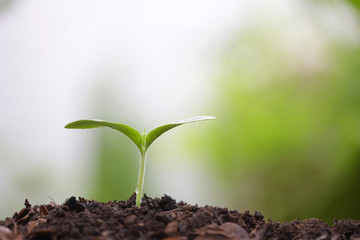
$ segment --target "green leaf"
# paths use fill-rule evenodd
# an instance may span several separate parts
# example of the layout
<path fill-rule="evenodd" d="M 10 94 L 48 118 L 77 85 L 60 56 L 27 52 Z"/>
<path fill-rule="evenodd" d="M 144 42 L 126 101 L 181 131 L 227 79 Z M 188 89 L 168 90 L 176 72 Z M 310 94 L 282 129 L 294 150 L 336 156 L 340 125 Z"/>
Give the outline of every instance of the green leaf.
<path fill-rule="evenodd" d="M 134 129 L 128 126 L 123 124 L 115 123 L 99 120 L 80 120 L 69 123 L 65 127 L 65 128 L 70 129 L 85 129 L 103 127 L 109 127 L 117 130 L 121 132 L 131 139 L 139 149 L 141 151 L 142 147 L 141 146 L 141 140 L 142 138 L 140 133 Z"/>
<path fill-rule="evenodd" d="M 145 152 L 154 141 L 156 139 L 161 135 L 166 132 L 173 128 L 184 124 L 189 123 L 207 120 L 214 119 L 215 119 L 215 117 L 207 116 L 197 116 L 199 117 L 194 117 L 187 119 L 179 121 L 169 124 L 161 126 L 153 130 L 146 135 L 146 141 Z"/>

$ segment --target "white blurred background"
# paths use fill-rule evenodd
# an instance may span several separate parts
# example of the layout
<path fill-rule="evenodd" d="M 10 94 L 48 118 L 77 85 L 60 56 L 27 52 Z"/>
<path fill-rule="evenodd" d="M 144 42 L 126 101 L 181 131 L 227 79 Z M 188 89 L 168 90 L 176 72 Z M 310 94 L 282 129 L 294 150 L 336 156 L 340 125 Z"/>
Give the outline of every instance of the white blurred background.
<path fill-rule="evenodd" d="M 4 218 L 21 207 L 25 198 L 38 204 L 50 201 L 49 196 L 60 203 L 71 195 L 86 195 L 91 177 L 92 139 L 95 134 L 65 130 L 62 126 L 71 121 L 84 118 L 103 118 L 99 104 L 103 95 L 97 96 L 97 89 L 105 88 L 112 94 L 111 105 L 113 111 L 126 111 L 117 113 L 120 119 L 106 119 L 134 125 L 141 131 L 143 127 L 149 128 L 195 115 L 208 114 L 201 109 L 202 104 L 211 96 L 211 76 L 216 70 L 214 58 L 229 34 L 245 19 L 245 13 L 252 4 L 236 1 L 136 1 L 11 1 L 1 9 L 0 16 L 0 171 L 0 217 Z"/>

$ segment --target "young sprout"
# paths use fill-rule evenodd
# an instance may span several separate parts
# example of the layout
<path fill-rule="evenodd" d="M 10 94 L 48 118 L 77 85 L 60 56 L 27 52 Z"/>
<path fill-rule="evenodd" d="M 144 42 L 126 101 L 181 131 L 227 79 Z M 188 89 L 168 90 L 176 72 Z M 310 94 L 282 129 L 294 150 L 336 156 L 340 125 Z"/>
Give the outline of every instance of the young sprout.
<path fill-rule="evenodd" d="M 66 125 L 65 128 L 72 129 L 86 129 L 102 127 L 109 127 L 117 130 L 126 135 L 137 147 L 139 151 L 140 155 L 140 162 L 139 169 L 138 180 L 135 192 L 136 194 L 136 206 L 139 207 L 141 206 L 141 199 L 143 195 L 143 189 L 145 173 L 146 162 L 146 158 L 147 152 L 150 146 L 159 136 L 173 128 L 184 124 L 189 123 L 207 120 L 214 119 L 216 117 L 206 116 L 200 116 L 183 120 L 169 124 L 163 125 L 151 131 L 146 135 L 145 129 L 142 135 L 136 130 L 126 125 L 118 123 L 109 122 L 101 120 L 80 120 L 72 122 Z"/>

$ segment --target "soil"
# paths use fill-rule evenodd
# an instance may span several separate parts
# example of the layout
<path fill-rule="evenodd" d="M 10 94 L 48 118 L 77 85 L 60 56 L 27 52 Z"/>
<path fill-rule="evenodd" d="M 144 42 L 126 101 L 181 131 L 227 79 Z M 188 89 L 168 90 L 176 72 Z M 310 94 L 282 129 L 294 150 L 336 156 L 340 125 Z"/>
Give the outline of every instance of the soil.
<path fill-rule="evenodd" d="M 149 239 L 182 240 L 188 239 L 203 240 L 212 240 L 269 239 L 273 240 L 300 239 L 334 240 L 341 239 L 360 240 L 360 221 L 347 219 L 343 220 L 335 220 L 332 227 L 320 220 L 314 218 L 303 220 L 297 220 L 287 223 L 278 223 L 270 220 L 265 221 L 263 216 L 259 211 L 252 214 L 248 212 L 239 213 L 238 211 L 225 208 L 207 206 L 200 207 L 176 201 L 168 196 L 154 199 L 144 196 L 141 208 L 135 207 L 135 194 L 126 201 L 113 201 L 105 203 L 80 198 L 70 197 L 62 206 L 52 203 L 45 205 L 33 206 L 25 199 L 25 207 L 12 217 L 0 222 L 0 240 L 22 240 L 29 239 L 34 240 L 47 239 L 51 240 L 64 239 L 108 240 L 117 239 Z"/>

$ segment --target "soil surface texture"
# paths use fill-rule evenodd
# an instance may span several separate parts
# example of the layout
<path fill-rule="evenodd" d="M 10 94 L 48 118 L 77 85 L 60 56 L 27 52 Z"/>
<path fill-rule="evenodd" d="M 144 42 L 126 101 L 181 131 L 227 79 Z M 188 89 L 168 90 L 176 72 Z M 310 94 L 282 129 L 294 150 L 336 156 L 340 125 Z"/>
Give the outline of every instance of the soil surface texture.
<path fill-rule="evenodd" d="M 253 214 L 246 212 L 241 213 L 224 208 L 207 206 L 201 207 L 190 205 L 183 202 L 178 203 L 169 196 L 154 199 L 144 196 L 141 208 L 135 207 L 135 194 L 128 201 L 114 201 L 105 203 L 79 198 L 71 197 L 62 205 L 51 203 L 46 205 L 32 206 L 26 199 L 25 207 L 12 217 L 0 222 L 0 240 L 22 240 L 29 239 L 33 240 L 46 239 L 52 240 L 63 239 L 109 240 L 116 239 L 149 239 L 182 240 L 190 239 L 201 240 L 215 240 L 268 239 L 275 240 L 298 239 L 335 240 L 339 239 L 360 240 L 360 221 L 354 220 L 335 220 L 332 227 L 320 220 L 314 218 L 303 220 L 295 220 L 289 223 L 278 223 L 270 220 L 266 221 L 261 213 L 257 212 Z"/>

